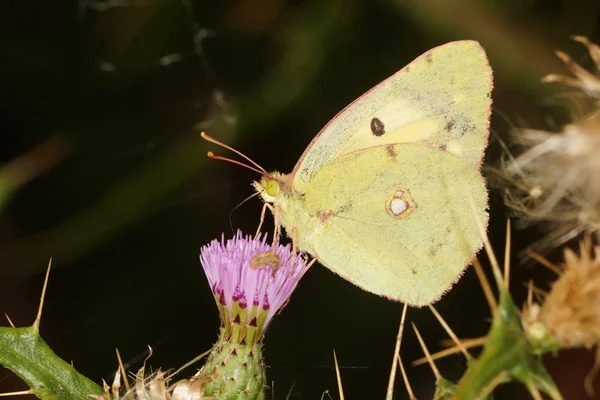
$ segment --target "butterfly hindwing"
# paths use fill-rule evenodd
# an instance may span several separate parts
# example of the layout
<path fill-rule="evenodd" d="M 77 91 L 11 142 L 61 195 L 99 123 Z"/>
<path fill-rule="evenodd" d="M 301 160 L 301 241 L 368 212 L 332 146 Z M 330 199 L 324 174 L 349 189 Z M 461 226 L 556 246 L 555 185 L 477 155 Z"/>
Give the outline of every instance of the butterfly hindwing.
<path fill-rule="evenodd" d="M 351 282 L 370 292 L 415 305 L 423 305 L 435 301 L 457 280 L 463 270 L 471 261 L 482 243 L 471 205 L 471 198 L 480 219 L 486 224 L 487 193 L 484 182 L 476 166 L 453 154 L 427 145 L 407 143 L 371 147 L 346 154 L 328 163 L 315 174 L 308 185 L 305 197 L 305 209 L 318 223 L 312 235 L 312 250 L 321 263 Z"/>

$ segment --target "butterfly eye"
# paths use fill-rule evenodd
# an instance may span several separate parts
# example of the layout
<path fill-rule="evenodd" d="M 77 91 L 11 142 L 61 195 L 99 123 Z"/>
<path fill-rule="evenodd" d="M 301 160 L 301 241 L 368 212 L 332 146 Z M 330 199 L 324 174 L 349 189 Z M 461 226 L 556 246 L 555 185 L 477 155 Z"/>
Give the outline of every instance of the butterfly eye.
<path fill-rule="evenodd" d="M 265 185 L 264 187 L 266 192 L 269 196 L 274 197 L 278 196 L 280 193 L 280 187 L 279 183 L 275 180 L 269 180 Z"/>

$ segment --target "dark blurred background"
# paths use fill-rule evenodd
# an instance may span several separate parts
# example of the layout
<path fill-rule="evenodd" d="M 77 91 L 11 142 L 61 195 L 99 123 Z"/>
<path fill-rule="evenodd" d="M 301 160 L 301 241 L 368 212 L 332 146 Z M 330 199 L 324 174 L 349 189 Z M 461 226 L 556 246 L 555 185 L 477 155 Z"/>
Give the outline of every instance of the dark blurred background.
<path fill-rule="evenodd" d="M 492 138 L 485 165 L 494 165 L 500 154 L 498 138 L 505 140 L 514 126 L 542 128 L 566 122 L 570 114 L 557 98 L 561 88 L 538 83 L 543 74 L 566 71 L 552 52 L 558 47 L 587 67 L 592 65 L 585 48 L 569 39 L 574 33 L 599 40 L 600 3 L 580 0 L 420 1 L 142 0 L 1 1 L 0 6 L 0 163 L 0 285 L 0 309 L 17 325 L 30 325 L 35 315 L 48 258 L 54 258 L 40 334 L 59 355 L 95 381 L 111 380 L 117 365 L 114 349 L 118 347 L 129 369 L 138 370 L 150 344 L 155 352 L 149 363 L 154 368 L 176 368 L 211 347 L 218 334 L 218 313 L 198 260 L 199 247 L 235 228 L 253 233 L 258 223 L 261 201 L 253 200 L 232 211 L 252 190 L 249 183 L 258 175 L 233 165 L 206 158 L 208 149 L 225 154 L 199 138 L 201 129 L 237 148 L 269 170 L 290 171 L 311 139 L 330 118 L 355 98 L 432 47 L 454 40 L 476 39 L 486 48 L 495 76 Z M 305 276 L 284 312 L 273 321 L 265 339 L 265 354 L 275 399 L 318 399 L 325 390 L 338 398 L 332 351 L 336 350 L 347 399 L 384 399 L 402 306 L 365 292 L 317 265 Z M 490 313 L 472 268 L 436 306 L 460 338 L 477 337 L 487 333 Z M 591 352 L 569 351 L 546 360 L 566 399 L 584 398 L 583 379 L 594 362 Z M 523 304 L 526 280 L 533 277 L 542 289 L 553 276 L 535 264 L 520 266 L 516 255 L 536 239 L 538 230 L 515 231 L 512 286 L 517 304 Z M 431 351 L 439 350 L 446 334 L 427 309 L 410 309 L 407 317 L 419 327 Z M 503 253 L 506 213 L 500 192 L 492 192 L 490 236 L 498 253 Z M 418 398 L 432 398 L 435 378 L 427 366 L 407 369 Z M 455 355 L 437 363 L 444 377 L 458 380 L 467 363 Z M 413 333 L 407 330 L 401 354 L 406 363 L 423 355 Z M 5 370 L 0 370 L 0 392 L 27 388 Z M 530 398 L 522 387 L 512 385 L 498 389 L 498 398 Z M 395 398 L 409 398 L 398 376 Z"/>

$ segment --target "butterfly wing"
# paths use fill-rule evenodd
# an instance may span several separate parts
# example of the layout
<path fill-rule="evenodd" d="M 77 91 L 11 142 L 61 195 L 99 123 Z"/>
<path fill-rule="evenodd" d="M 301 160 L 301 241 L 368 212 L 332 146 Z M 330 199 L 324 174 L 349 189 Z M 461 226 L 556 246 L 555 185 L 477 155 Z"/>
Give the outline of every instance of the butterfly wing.
<path fill-rule="evenodd" d="M 487 143 L 491 102 L 492 74 L 483 48 L 476 41 L 457 41 L 430 50 L 350 104 L 326 125 L 307 148 L 292 172 L 293 188 L 299 193 L 305 193 L 313 176 L 328 163 L 344 154 L 368 147 L 393 143 L 422 142 L 448 151 L 479 167 Z"/>
<path fill-rule="evenodd" d="M 476 224 L 471 200 L 480 219 L 487 225 L 487 194 L 484 181 L 476 166 L 449 152 L 419 143 L 407 143 L 371 147 L 346 154 L 328 163 L 314 175 L 308 185 L 304 200 L 306 209 L 318 226 L 310 235 L 309 252 L 315 254 L 321 263 L 351 282 L 370 292 L 414 305 L 426 305 L 438 299 L 459 277 L 481 246 L 482 240 Z"/>

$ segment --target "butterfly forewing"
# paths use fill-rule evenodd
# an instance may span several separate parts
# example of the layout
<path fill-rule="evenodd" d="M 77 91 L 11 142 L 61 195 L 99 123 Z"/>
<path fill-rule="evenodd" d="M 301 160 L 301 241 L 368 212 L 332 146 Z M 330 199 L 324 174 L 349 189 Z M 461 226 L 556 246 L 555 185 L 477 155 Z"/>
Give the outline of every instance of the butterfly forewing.
<path fill-rule="evenodd" d="M 427 52 L 353 102 L 328 123 L 320 133 L 315 137 L 298 162 L 292 174 L 294 189 L 303 194 L 312 177 L 329 162 L 342 155 L 357 150 L 378 145 L 408 142 L 423 142 L 458 155 L 470 163 L 479 166 L 487 143 L 491 102 L 492 74 L 483 48 L 476 41 L 459 41 L 440 46 Z"/>

